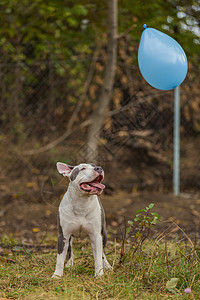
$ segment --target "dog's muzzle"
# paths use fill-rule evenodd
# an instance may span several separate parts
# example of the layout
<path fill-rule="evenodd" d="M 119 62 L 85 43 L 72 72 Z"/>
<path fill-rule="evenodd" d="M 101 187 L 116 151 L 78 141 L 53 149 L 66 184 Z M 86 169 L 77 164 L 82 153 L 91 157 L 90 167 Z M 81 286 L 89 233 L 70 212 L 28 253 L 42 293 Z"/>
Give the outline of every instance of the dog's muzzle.
<path fill-rule="evenodd" d="M 103 190 L 105 187 L 106 186 L 101 183 L 101 182 L 103 179 L 104 178 L 103 175 L 100 174 L 100 175 L 96 177 L 93 181 L 89 182 L 84 182 L 80 184 L 80 186 L 81 190 L 82 190 L 91 194 L 101 194 Z M 99 173 L 103 173 L 103 171 L 101 167 L 101 172 L 99 172 L 100 170 L 99 171 L 95 170 L 95 171 Z"/>

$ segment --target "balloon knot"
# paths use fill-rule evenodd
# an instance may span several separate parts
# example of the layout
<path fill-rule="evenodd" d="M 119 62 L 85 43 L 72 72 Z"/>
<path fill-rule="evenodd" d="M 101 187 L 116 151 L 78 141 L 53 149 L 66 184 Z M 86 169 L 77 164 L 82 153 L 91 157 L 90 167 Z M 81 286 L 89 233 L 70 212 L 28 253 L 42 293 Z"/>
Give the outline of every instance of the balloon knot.
<path fill-rule="evenodd" d="M 146 23 L 145 25 L 144 23 L 143 28 L 146 29 L 147 27 Z"/>

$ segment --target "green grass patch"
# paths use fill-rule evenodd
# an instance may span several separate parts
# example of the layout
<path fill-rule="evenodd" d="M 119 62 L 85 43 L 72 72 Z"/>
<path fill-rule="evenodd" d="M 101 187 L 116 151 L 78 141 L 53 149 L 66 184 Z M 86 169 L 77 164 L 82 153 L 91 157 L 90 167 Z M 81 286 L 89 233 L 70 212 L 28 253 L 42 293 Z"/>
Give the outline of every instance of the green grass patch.
<path fill-rule="evenodd" d="M 94 263 L 89 243 L 85 241 L 75 242 L 74 249 L 76 259 L 73 268 L 65 268 L 64 275 L 62 279 L 51 279 L 55 267 L 56 259 L 56 250 L 46 249 L 39 252 L 33 249 L 31 250 L 11 244 L 8 248 L 4 247 L 4 252 L 0 257 L 0 297 L 14 299 L 124 299 L 199 299 L 200 291 L 200 278 L 199 251 L 198 247 L 194 248 L 190 241 L 183 240 L 163 241 L 163 239 L 152 240 L 148 239 L 142 245 L 135 253 L 130 247 L 131 243 L 127 242 L 123 247 L 123 263 L 121 257 L 122 244 L 110 243 L 107 248 L 106 251 L 109 262 L 113 265 L 113 270 L 105 272 L 105 276 L 98 278 L 94 278 Z M 191 288 L 191 293 L 184 293 L 185 288 Z"/>

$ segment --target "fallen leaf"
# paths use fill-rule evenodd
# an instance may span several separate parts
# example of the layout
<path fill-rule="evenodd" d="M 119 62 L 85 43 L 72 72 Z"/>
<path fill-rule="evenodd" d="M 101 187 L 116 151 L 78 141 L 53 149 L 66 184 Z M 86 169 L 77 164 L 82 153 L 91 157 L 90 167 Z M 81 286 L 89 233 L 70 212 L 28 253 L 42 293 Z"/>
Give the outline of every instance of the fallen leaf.
<path fill-rule="evenodd" d="M 36 233 L 40 231 L 40 228 L 32 228 L 32 232 Z"/>
<path fill-rule="evenodd" d="M 26 187 L 31 188 L 35 186 L 35 182 L 27 182 L 26 185 Z"/>
<path fill-rule="evenodd" d="M 48 217 L 53 213 L 49 210 L 47 210 L 45 213 L 46 216 Z"/>
<path fill-rule="evenodd" d="M 134 194 L 138 192 L 137 186 L 133 186 L 132 190 L 132 194 L 133 192 Z"/>
<path fill-rule="evenodd" d="M 115 221 L 112 221 L 111 224 L 113 227 L 117 227 L 118 225 L 119 224 Z"/>
<path fill-rule="evenodd" d="M 16 263 L 14 260 L 8 259 L 4 257 L 0 257 L 0 262 L 7 263 Z"/>
<path fill-rule="evenodd" d="M 176 287 L 179 280 L 179 278 L 171 278 L 168 282 L 167 280 L 166 287 L 168 289 L 172 289 Z"/>
<path fill-rule="evenodd" d="M 36 182 L 27 182 L 26 185 L 26 187 L 31 188 L 32 188 L 36 191 L 40 190 L 39 189 L 39 188 Z"/>
<path fill-rule="evenodd" d="M 20 194 L 20 193 L 16 194 L 12 194 L 12 198 L 15 199 L 19 199 L 21 195 Z"/>
<path fill-rule="evenodd" d="M 8 191 L 9 190 L 7 186 L 5 185 L 1 185 L 0 188 L 1 191 Z"/>
<path fill-rule="evenodd" d="M 192 214 L 199 218 L 200 218 L 200 213 L 198 211 L 194 210 L 192 210 Z"/>
<path fill-rule="evenodd" d="M 39 172 L 41 171 L 35 168 L 34 167 L 31 171 L 32 171 L 32 173 L 37 174 L 41 173 Z"/>

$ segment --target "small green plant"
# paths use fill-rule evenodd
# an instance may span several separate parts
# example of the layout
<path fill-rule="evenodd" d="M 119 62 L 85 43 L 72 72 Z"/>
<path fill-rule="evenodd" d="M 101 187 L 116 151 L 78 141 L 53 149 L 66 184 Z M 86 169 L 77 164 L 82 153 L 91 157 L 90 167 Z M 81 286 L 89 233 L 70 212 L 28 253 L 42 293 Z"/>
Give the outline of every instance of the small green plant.
<path fill-rule="evenodd" d="M 150 228 L 157 224 L 160 219 L 160 215 L 158 213 L 150 212 L 150 211 L 154 206 L 154 204 L 152 203 L 144 209 L 138 210 L 136 212 L 136 217 L 134 218 L 134 222 L 132 221 L 128 221 L 129 226 L 127 229 L 127 233 L 129 233 L 130 232 L 132 227 L 134 224 L 134 223 L 138 222 L 138 225 L 142 227 Z"/>
<path fill-rule="evenodd" d="M 160 219 L 160 215 L 159 214 L 154 212 L 150 212 L 150 211 L 154 206 L 153 202 L 144 209 L 141 209 L 136 211 L 136 215 L 133 221 L 131 220 L 128 221 L 128 225 L 126 228 L 125 236 L 122 242 L 120 263 L 124 261 L 126 256 L 131 254 L 133 257 L 137 250 L 141 250 L 142 245 L 149 235 L 150 231 L 150 229 L 158 223 Z M 125 247 L 126 243 L 130 245 L 129 249 L 127 253 L 125 253 Z M 130 240 L 131 242 L 128 241 Z"/>
<path fill-rule="evenodd" d="M 4 246 L 8 246 L 12 247 L 15 243 L 15 242 L 12 236 L 6 235 L 5 234 L 2 238 L 2 243 Z"/>

